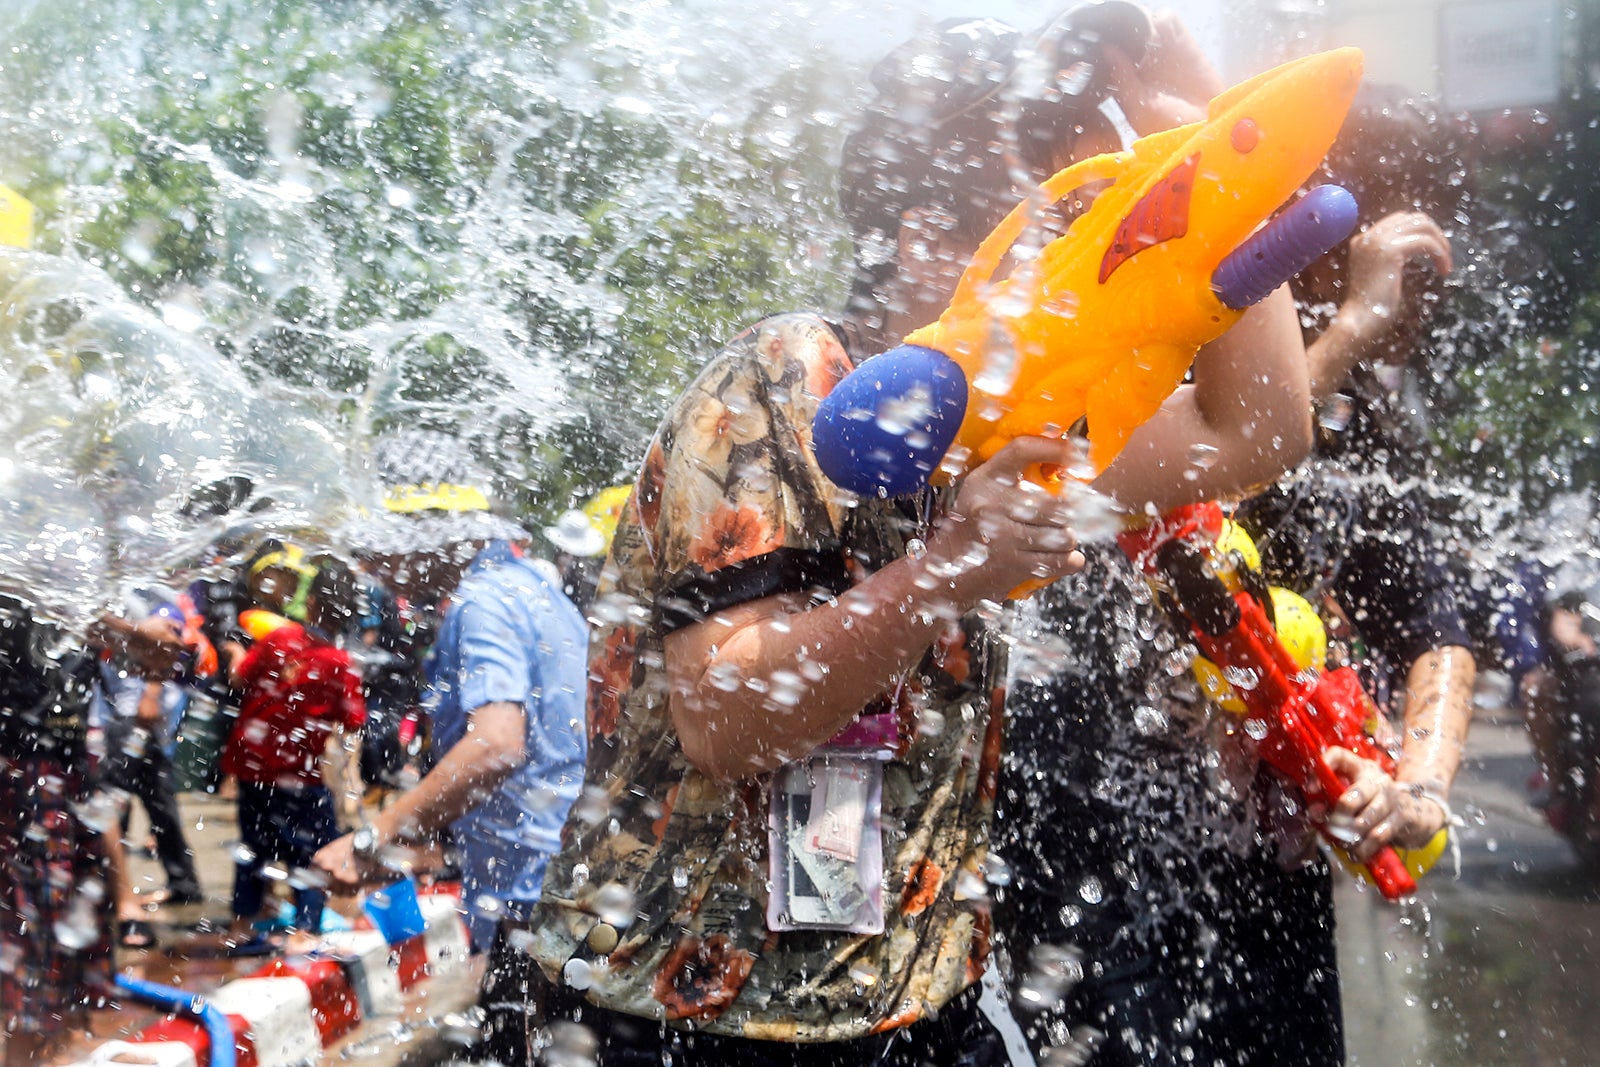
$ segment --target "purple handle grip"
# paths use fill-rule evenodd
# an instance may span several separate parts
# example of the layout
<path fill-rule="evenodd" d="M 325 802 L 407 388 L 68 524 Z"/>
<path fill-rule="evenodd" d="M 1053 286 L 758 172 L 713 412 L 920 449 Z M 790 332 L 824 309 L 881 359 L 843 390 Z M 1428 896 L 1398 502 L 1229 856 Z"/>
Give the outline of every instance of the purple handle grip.
<path fill-rule="evenodd" d="M 1267 223 L 1221 262 L 1212 277 L 1213 290 L 1224 305 L 1238 311 L 1256 304 L 1334 246 L 1347 238 L 1357 225 L 1358 207 L 1352 195 L 1340 186 L 1326 185 L 1312 191 Z"/>

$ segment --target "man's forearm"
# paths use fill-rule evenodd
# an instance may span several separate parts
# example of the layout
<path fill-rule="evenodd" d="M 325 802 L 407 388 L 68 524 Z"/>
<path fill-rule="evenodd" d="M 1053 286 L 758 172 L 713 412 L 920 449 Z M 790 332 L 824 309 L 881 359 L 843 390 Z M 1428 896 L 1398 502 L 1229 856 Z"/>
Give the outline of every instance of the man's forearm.
<path fill-rule="evenodd" d="M 1476 667 L 1469 649 L 1453 645 L 1426 652 L 1413 663 L 1407 677 L 1407 694 L 1401 755 L 1397 772 L 1398 780 L 1447 796 L 1460 762 L 1471 719 Z"/>
<path fill-rule="evenodd" d="M 372 821 L 382 843 L 428 841 L 453 822 L 475 809 L 525 762 L 525 711 L 521 704 L 500 702 L 483 705 L 472 712 L 467 732 L 420 782 Z"/>

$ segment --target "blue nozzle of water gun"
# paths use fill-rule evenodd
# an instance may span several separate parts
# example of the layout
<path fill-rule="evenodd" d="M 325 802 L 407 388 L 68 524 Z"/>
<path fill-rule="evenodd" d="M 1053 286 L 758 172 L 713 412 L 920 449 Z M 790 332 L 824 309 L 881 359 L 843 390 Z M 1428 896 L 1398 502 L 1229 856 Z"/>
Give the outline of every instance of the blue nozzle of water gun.
<path fill-rule="evenodd" d="M 821 470 L 836 484 L 860 495 L 903 496 L 924 487 L 949 449 L 966 414 L 968 390 L 965 374 L 953 360 L 934 349 L 904 344 L 871 359 L 841 381 L 821 403 L 813 424 L 813 450 Z"/>

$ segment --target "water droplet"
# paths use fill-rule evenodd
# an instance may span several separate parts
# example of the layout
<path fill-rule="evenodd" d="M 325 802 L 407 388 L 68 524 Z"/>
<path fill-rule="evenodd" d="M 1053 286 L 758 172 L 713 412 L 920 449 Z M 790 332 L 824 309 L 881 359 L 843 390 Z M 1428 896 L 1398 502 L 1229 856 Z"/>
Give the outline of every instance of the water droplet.
<path fill-rule="evenodd" d="M 878 969 L 869 961 L 857 960 L 851 964 L 848 973 L 852 980 L 858 985 L 869 990 L 876 985 L 880 977 Z"/>
<path fill-rule="evenodd" d="M 771 677 L 771 684 L 767 702 L 778 707 L 789 708 L 798 705 L 804 690 L 804 684 L 799 674 L 785 670 L 776 670 Z"/>
<path fill-rule="evenodd" d="M 1079 897 L 1087 904 L 1099 904 L 1103 898 L 1103 888 L 1099 879 L 1093 875 L 1089 875 L 1082 880 L 1078 888 Z"/>
<path fill-rule="evenodd" d="M 617 882 L 608 882 L 596 891 L 592 903 L 593 911 L 601 920 L 619 928 L 624 928 L 633 922 L 635 910 L 635 896 L 629 888 Z"/>
<path fill-rule="evenodd" d="M 593 971 L 591 964 L 583 959 L 575 957 L 568 960 L 563 969 L 563 981 L 570 988 L 581 991 L 589 989 L 592 983 Z"/>
<path fill-rule="evenodd" d="M 542 1062 L 549 1067 L 593 1067 L 597 1061 L 599 1046 L 598 1039 L 590 1029 L 580 1023 L 559 1019 L 548 1026 L 549 1044 L 543 1051 Z"/>
<path fill-rule="evenodd" d="M 931 389 L 925 384 L 919 383 L 904 394 L 886 398 L 880 405 L 876 417 L 877 426 L 886 433 L 898 436 L 904 436 L 914 429 L 925 429 L 931 420 L 933 409 L 933 400 Z"/>
<path fill-rule="evenodd" d="M 1223 667 L 1222 673 L 1225 680 L 1235 689 L 1242 692 L 1254 690 L 1260 682 L 1260 674 L 1252 668 L 1237 666 Z"/>
<path fill-rule="evenodd" d="M 958 871 L 953 890 L 954 899 L 959 901 L 978 900 L 985 898 L 988 894 L 988 888 L 983 878 L 979 873 L 964 867 Z"/>
<path fill-rule="evenodd" d="M 1082 954 L 1074 948 L 1040 943 L 1029 950 L 1026 971 L 1018 985 L 1017 996 L 1019 1007 L 1032 1011 L 1045 1010 L 1061 1003 L 1084 976 Z"/>
<path fill-rule="evenodd" d="M 1134 724 L 1137 731 L 1144 736 L 1154 736 L 1163 732 L 1167 729 L 1168 721 L 1166 714 L 1157 708 L 1149 706 L 1140 706 L 1134 710 Z"/>

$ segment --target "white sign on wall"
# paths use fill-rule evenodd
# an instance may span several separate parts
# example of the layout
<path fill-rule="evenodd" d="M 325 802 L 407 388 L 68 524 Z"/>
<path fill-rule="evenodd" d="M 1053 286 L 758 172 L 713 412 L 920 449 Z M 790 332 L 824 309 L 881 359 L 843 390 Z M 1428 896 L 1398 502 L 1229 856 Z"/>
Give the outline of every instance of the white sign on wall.
<path fill-rule="evenodd" d="M 1553 0 L 1479 0 L 1448 3 L 1439 8 L 1440 88 L 1446 107 L 1463 110 L 1486 110 L 1552 104 L 1560 91 L 1559 5 Z"/>

